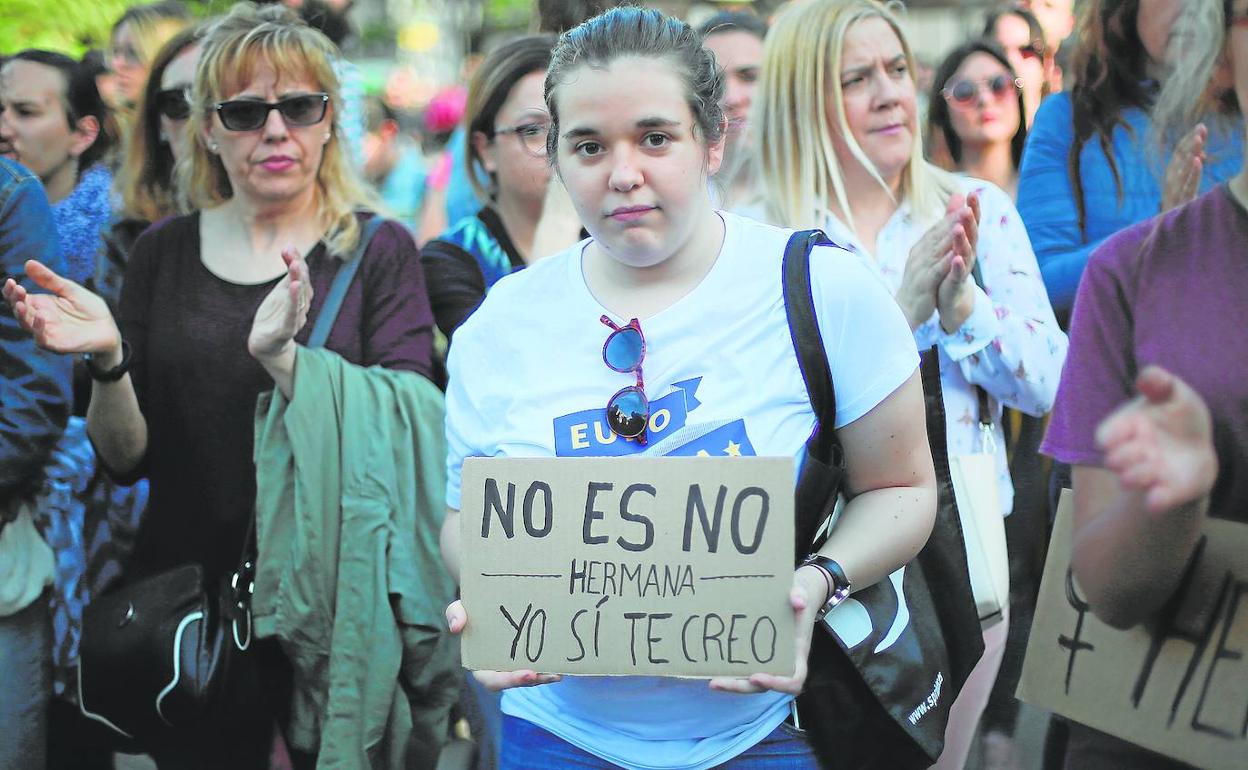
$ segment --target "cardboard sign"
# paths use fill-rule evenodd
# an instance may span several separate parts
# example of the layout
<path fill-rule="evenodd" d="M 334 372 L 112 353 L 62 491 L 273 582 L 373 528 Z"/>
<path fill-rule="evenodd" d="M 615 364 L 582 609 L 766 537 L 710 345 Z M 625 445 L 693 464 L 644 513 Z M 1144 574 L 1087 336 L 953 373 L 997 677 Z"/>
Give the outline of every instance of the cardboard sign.
<path fill-rule="evenodd" d="M 793 581 L 794 467 L 792 458 L 663 458 L 469 458 L 463 465 L 461 523 L 461 593 L 470 620 L 462 636 L 462 657 L 466 668 L 608 675 L 720 676 L 759 673 L 790 675 L 794 672 L 794 619 L 788 596 Z"/>
<path fill-rule="evenodd" d="M 1198 550 L 1192 578 L 1177 601 L 1178 611 L 1152 626 L 1120 631 L 1103 624 L 1092 614 L 1070 568 L 1073 522 L 1073 495 L 1067 490 L 1061 500 L 1017 696 L 1021 699 L 1146 748 L 1202 768 L 1237 770 L 1248 767 L 1248 525 L 1221 520 L 1209 520 Z"/>

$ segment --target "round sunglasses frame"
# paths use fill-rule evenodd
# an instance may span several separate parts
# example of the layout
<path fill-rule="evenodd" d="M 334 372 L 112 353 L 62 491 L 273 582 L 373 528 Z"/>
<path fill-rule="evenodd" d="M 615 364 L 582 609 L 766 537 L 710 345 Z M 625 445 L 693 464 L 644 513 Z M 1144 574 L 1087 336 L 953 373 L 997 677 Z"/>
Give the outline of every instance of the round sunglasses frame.
<path fill-rule="evenodd" d="M 951 86 L 947 86 L 941 90 L 941 94 L 950 105 L 961 108 L 968 108 L 974 106 L 980 95 L 986 90 L 989 96 L 999 102 L 1012 92 L 1017 93 L 1021 91 L 1023 87 L 1022 79 L 1017 77 L 1012 78 L 1008 75 L 1001 74 L 987 79 L 974 81 L 966 79 L 960 80 Z M 971 85 L 974 89 L 970 95 L 964 98 L 956 96 L 954 92 L 965 83 Z"/>
<path fill-rule="evenodd" d="M 648 441 L 647 432 L 650 417 L 649 400 L 645 393 L 642 366 L 646 351 L 646 342 L 638 318 L 633 318 L 626 326 L 619 326 L 604 314 L 599 320 L 613 330 L 602 346 L 602 356 L 604 364 L 613 371 L 626 374 L 631 373 L 635 374 L 636 380 L 634 384 L 620 389 L 607 401 L 606 416 L 609 429 L 618 436 L 627 440 L 633 440 L 644 446 Z M 607 352 L 615 339 L 621 334 L 636 334 L 639 342 L 639 350 L 635 362 L 625 367 L 619 367 L 612 364 Z M 639 398 L 644 409 L 640 415 L 630 409 L 627 413 L 619 404 L 623 398 L 634 394 Z M 633 426 L 634 421 L 639 421 L 641 425 Z"/>

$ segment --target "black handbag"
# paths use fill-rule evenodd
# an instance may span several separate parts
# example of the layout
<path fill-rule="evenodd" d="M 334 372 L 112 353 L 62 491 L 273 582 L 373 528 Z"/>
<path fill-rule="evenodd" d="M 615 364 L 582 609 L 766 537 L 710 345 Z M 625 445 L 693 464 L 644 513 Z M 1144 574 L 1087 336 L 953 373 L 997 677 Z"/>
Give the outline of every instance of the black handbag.
<path fill-rule="evenodd" d="M 190 563 L 125 586 L 94 601 L 84 609 L 78 672 L 78 696 L 82 713 L 141 745 L 173 729 L 192 727 L 212 718 L 215 714 L 239 708 L 234 692 L 255 690 L 236 686 L 231 673 L 248 667 L 254 673 L 254 662 L 243 660 L 251 644 L 251 601 L 255 572 L 255 515 L 253 510 L 238 568 L 217 586 L 206 586 L 201 566 Z M 324 345 L 368 246 L 384 219 L 375 215 L 362 224 L 358 244 L 350 259 L 339 268 L 308 340 L 308 348 Z"/>
<path fill-rule="evenodd" d="M 949 470 L 938 360 L 934 349 L 923 353 L 921 364 L 928 434 L 938 483 L 937 516 L 931 536 L 917 557 L 888 579 L 854 593 L 850 599 L 870 620 L 870 630 L 853 634 L 838 630 L 840 606 L 818 625 L 812 639 L 806 686 L 797 703 L 797 715 L 823 768 L 926 768 L 941 755 L 951 705 L 983 652 L 982 633 L 971 590 L 960 521 Z M 796 492 L 796 564 L 822 544 L 843 483 L 844 453 L 834 430 L 835 392 L 817 321 L 808 268 L 812 247 L 831 243 L 820 230 L 796 232 L 787 243 L 783 267 L 783 291 L 792 339 L 818 425 L 807 443 Z"/>

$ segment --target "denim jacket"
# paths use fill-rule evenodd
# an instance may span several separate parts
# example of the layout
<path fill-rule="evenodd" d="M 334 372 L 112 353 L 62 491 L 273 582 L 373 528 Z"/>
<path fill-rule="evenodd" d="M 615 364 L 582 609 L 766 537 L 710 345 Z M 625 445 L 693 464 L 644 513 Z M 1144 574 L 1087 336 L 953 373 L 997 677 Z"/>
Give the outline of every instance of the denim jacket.
<path fill-rule="evenodd" d="M 17 494 L 25 494 L 38 486 L 42 470 L 67 423 L 71 408 L 71 357 L 41 350 L 13 316 L 11 308 L 0 298 L 0 503 Z M 66 269 L 48 200 L 39 180 L 23 167 L 0 157 L 0 277 L 12 277 L 32 292 L 36 287 L 26 278 L 24 263 L 34 258 L 58 273 Z"/>

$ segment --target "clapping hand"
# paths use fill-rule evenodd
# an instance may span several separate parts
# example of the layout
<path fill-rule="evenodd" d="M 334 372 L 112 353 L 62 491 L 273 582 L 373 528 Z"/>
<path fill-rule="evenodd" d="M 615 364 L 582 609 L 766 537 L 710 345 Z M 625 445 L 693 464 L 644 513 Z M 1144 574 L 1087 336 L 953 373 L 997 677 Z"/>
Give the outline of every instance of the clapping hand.
<path fill-rule="evenodd" d="M 949 215 L 957 218 L 954 230 L 962 229 L 965 236 L 954 241 L 955 248 L 949 259 L 949 269 L 939 283 L 936 293 L 936 308 L 939 314 L 942 327 L 948 334 L 958 329 L 972 312 L 974 305 L 974 282 L 970 280 L 975 264 L 980 210 L 978 193 L 973 192 L 963 200 L 961 195 L 952 195 L 948 207 Z"/>
<path fill-rule="evenodd" d="M 76 283 L 60 276 L 38 261 L 30 260 L 23 267 L 33 283 L 51 293 L 45 294 L 32 294 L 11 278 L 6 279 L 2 291 L 4 299 L 23 328 L 30 332 L 40 347 L 58 353 L 116 354 L 120 359 L 121 337 L 115 322 L 104 300 Z"/>
<path fill-rule="evenodd" d="M 1147 512 L 1157 515 L 1200 500 L 1209 494 L 1218 475 L 1218 460 L 1213 446 L 1211 417 L 1203 400 L 1189 385 L 1161 367 L 1150 365 L 1141 372 L 1136 381 L 1137 396 L 1103 421 L 1096 431 L 1096 441 L 1104 452 L 1105 467 L 1116 474 L 1122 488 L 1142 493 Z"/>
<path fill-rule="evenodd" d="M 256 313 L 248 340 L 248 349 L 252 356 L 263 362 L 293 352 L 295 336 L 306 323 L 312 297 L 312 291 L 307 264 L 296 248 L 288 247 L 282 250 L 282 258 L 287 267 L 287 273 L 263 301 Z"/>
<path fill-rule="evenodd" d="M 974 263 L 978 235 L 979 201 L 976 192 L 967 197 L 957 193 L 950 198 L 945 216 L 928 230 L 910 251 L 897 298 L 913 330 L 927 321 L 935 310 L 950 306 L 962 298 L 965 276 L 969 275 Z M 960 260 L 961 281 L 954 280 L 945 289 L 943 299 L 939 290 L 953 272 L 956 260 Z"/>
<path fill-rule="evenodd" d="M 1205 147 L 1208 131 L 1204 123 L 1199 123 L 1182 138 L 1176 147 L 1173 157 L 1167 167 L 1164 178 L 1161 211 L 1164 212 L 1193 200 L 1199 191 L 1205 157 Z"/>

